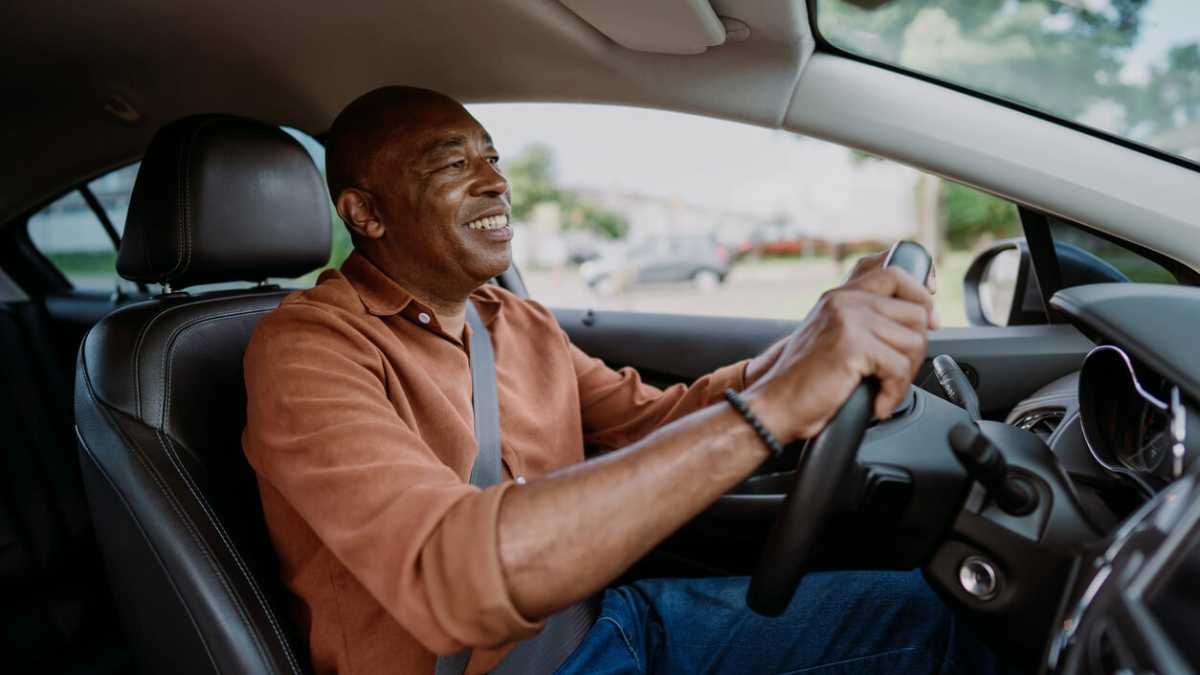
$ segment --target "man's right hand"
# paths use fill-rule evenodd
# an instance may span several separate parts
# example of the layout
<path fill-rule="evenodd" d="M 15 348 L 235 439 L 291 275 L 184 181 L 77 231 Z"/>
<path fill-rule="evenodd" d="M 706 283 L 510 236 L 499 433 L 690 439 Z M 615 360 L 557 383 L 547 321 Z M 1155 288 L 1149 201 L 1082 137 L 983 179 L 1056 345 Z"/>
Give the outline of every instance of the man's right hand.
<path fill-rule="evenodd" d="M 866 274 L 848 284 L 826 292 L 800 329 L 789 337 L 772 369 L 743 394 L 749 405 L 781 442 L 813 437 L 826 425 L 864 377 L 878 377 L 882 386 L 874 404 L 875 417 L 886 419 L 901 402 L 926 355 L 928 330 L 938 328 L 928 289 L 898 268 L 882 268 Z"/>

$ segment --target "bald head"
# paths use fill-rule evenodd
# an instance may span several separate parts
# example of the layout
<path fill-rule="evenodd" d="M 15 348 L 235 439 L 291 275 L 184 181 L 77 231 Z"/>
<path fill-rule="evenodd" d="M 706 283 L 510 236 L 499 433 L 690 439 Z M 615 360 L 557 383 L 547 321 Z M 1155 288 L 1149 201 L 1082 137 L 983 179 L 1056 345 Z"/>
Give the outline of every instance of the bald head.
<path fill-rule="evenodd" d="M 463 106 L 451 98 L 436 91 L 406 86 L 390 86 L 377 89 L 357 98 L 338 115 L 330 129 L 326 142 L 326 173 L 330 194 L 335 201 L 344 189 L 354 186 L 362 187 L 377 166 L 382 156 L 381 151 L 395 134 L 403 134 L 406 128 L 424 123 L 431 115 L 448 110 L 461 111 Z"/>

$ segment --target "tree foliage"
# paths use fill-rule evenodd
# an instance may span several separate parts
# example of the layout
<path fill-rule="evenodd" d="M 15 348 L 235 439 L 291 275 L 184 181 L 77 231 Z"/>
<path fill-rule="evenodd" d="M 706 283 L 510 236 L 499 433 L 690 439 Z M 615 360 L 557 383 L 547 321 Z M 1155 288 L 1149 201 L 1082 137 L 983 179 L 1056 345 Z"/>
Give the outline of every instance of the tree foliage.
<path fill-rule="evenodd" d="M 997 239 L 1018 236 L 1021 230 L 1017 207 L 1011 203 L 966 186 L 948 181 L 942 181 L 940 193 L 942 201 L 946 240 L 952 248 L 971 248 L 983 234 L 989 234 Z"/>
<path fill-rule="evenodd" d="M 866 11 L 836 0 L 820 0 L 817 18 L 822 35 L 834 45 L 878 60 L 903 66 L 992 94 L 1026 103 L 1055 114 L 1176 151 L 1200 138 L 1200 44 L 1178 44 L 1166 54 L 1165 64 L 1154 65 L 1142 76 L 1132 77 L 1126 68 L 1141 27 L 1141 15 L 1149 0 L 969 0 L 895 0 L 874 11 Z M 947 236 L 952 246 L 968 246 L 985 231 L 999 237 L 1020 232 L 1016 208 L 986 194 L 948 182 L 942 185 L 941 196 Z"/>
<path fill-rule="evenodd" d="M 614 239 L 625 236 L 629 225 L 623 215 L 604 209 L 579 193 L 558 186 L 553 178 L 553 151 L 544 144 L 536 144 L 529 147 L 519 156 L 504 166 L 505 174 L 512 187 L 512 217 L 516 220 L 527 220 L 538 203 L 558 203 L 562 217 L 561 225 L 566 228 L 585 228 Z"/>

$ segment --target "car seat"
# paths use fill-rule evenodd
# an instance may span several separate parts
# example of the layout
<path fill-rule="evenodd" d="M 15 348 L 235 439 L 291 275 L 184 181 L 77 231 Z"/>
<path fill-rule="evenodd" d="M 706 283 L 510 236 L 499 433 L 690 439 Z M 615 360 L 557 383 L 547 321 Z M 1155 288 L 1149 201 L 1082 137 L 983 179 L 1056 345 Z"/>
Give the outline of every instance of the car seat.
<path fill-rule="evenodd" d="M 84 483 L 104 563 L 138 667 L 149 674 L 310 673 L 307 646 L 293 624 L 264 521 L 254 475 L 243 455 L 240 438 L 247 416 L 242 364 L 245 348 L 259 319 L 277 306 L 286 293 L 264 283 L 269 277 L 296 277 L 327 263 L 331 237 L 330 211 L 322 177 L 301 145 L 278 127 L 236 116 L 206 115 L 185 118 L 161 128 L 148 147 L 133 192 L 116 268 L 125 279 L 163 285 L 163 295 L 116 311 L 99 322 L 85 337 L 78 357 L 75 412 Z M 189 293 L 181 290 L 206 283 L 256 282 L 240 289 Z"/>

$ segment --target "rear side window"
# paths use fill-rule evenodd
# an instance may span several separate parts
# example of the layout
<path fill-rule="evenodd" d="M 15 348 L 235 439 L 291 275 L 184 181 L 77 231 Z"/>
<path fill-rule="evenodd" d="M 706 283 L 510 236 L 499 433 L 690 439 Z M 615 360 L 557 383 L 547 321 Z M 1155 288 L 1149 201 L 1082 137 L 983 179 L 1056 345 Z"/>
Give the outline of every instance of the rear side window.
<path fill-rule="evenodd" d="M 139 161 L 88 182 L 84 187 L 71 191 L 41 209 L 28 220 L 27 230 L 31 243 L 76 289 L 88 291 L 133 291 L 137 285 L 120 278 L 116 272 L 116 257 L 120 239 L 123 234 L 130 198 L 140 165 Z M 333 211 L 333 245 L 329 267 L 336 267 L 345 259 L 351 248 L 349 235 Z M 280 127 L 300 142 L 323 173 L 324 149 L 316 140 L 304 133 L 288 127 Z M 293 287 L 311 285 L 319 274 L 320 269 L 296 280 L 272 279 L 275 283 Z M 226 284 L 206 285 L 205 290 L 244 286 L 239 281 Z"/>
<path fill-rule="evenodd" d="M 123 229 L 130 196 L 140 163 L 134 163 L 98 178 L 52 202 L 32 216 L 28 221 L 27 229 L 31 242 L 75 288 L 83 290 L 103 290 L 130 289 L 134 285 L 119 278 L 115 270 L 117 247 Z"/>

